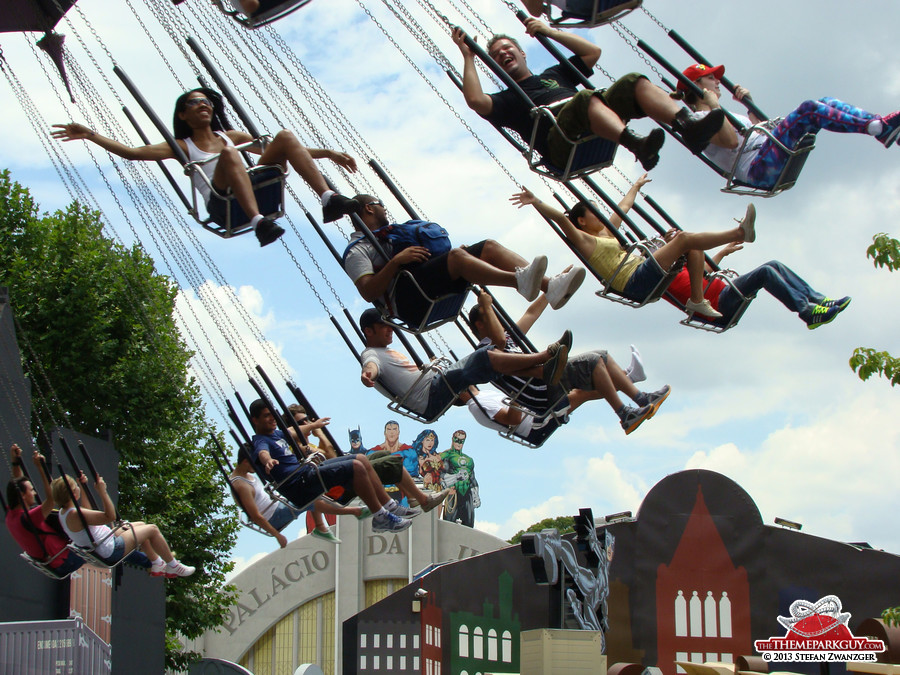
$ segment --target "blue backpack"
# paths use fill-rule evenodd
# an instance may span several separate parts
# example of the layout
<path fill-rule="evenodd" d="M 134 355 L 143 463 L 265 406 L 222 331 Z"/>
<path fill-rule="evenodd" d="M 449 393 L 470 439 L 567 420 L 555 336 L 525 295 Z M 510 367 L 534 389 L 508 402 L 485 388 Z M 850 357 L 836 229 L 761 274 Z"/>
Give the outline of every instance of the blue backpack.
<path fill-rule="evenodd" d="M 393 256 L 411 246 L 421 246 L 427 249 L 433 258 L 448 252 L 453 248 L 448 233 L 443 227 L 434 222 L 418 220 L 411 220 L 404 223 L 387 225 L 372 231 L 376 238 L 390 244 Z M 344 252 L 343 256 L 345 260 L 350 249 L 357 243 L 366 239 L 363 237 L 350 243 Z"/>

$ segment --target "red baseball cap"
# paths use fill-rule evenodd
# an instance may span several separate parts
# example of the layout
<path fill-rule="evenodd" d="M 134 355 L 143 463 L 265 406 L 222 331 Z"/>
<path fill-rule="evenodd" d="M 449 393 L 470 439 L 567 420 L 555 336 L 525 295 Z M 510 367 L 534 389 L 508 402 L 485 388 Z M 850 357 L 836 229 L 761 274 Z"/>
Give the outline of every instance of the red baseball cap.
<path fill-rule="evenodd" d="M 717 81 L 721 79 L 725 70 L 724 65 L 720 65 L 713 67 L 703 64 L 694 64 L 685 69 L 682 74 L 694 83 L 700 78 L 710 74 L 716 77 Z M 677 84 L 677 89 L 681 91 L 687 91 L 685 85 L 679 80 Z"/>

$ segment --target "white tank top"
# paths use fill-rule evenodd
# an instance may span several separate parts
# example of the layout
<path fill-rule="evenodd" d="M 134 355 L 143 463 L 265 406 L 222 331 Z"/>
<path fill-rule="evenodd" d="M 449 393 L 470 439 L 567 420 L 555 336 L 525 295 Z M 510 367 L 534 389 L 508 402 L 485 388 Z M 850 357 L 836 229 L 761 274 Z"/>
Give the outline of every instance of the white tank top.
<path fill-rule="evenodd" d="M 209 153 L 198 148 L 194 143 L 190 137 L 184 139 L 188 150 L 187 154 L 189 161 L 201 161 L 211 157 L 217 157 L 219 153 Z M 211 195 L 211 191 L 209 185 L 198 175 L 194 174 L 192 177 L 193 186 L 203 197 L 204 205 L 208 202 Z M 215 159 L 207 163 L 198 166 L 209 178 L 211 183 L 218 159 Z M 226 146 L 234 146 L 234 144 L 225 132 L 219 131 L 213 132 L 225 141 Z"/>
<path fill-rule="evenodd" d="M 272 499 L 265 491 L 259 479 L 251 473 L 247 477 L 241 476 L 231 476 L 228 481 L 233 482 L 237 480 L 241 480 L 250 484 L 254 492 L 254 500 L 257 508 L 265 519 L 269 520 L 276 510 L 278 506 L 278 502 Z"/>
<path fill-rule="evenodd" d="M 101 558 L 107 558 L 113 553 L 114 547 L 114 537 L 108 536 L 111 531 L 110 528 L 104 525 L 98 526 L 89 526 L 91 536 L 95 544 L 101 542 L 94 551 L 97 556 Z M 64 530 L 71 540 L 78 546 L 85 548 L 90 548 L 92 544 L 86 530 L 83 530 L 75 532 L 69 529 L 68 522 L 69 514 L 75 512 L 75 508 L 71 507 L 60 512 L 60 522 Z"/>

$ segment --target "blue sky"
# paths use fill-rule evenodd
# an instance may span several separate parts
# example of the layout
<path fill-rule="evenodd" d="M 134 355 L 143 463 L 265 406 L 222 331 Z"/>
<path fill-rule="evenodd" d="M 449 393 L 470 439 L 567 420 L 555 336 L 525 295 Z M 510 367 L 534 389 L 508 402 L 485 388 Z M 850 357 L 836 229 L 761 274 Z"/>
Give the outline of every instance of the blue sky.
<path fill-rule="evenodd" d="M 483 496 L 476 526 L 506 538 L 534 521 L 591 507 L 596 515 L 636 509 L 649 488 L 670 472 L 701 467 L 719 471 L 740 483 L 756 501 L 767 523 L 777 515 L 800 522 L 812 534 L 899 551 L 897 477 L 900 473 L 897 393 L 885 381 L 860 382 L 846 364 L 854 347 L 863 345 L 898 353 L 898 275 L 875 269 L 864 255 L 874 233 L 896 233 L 900 151 L 886 150 L 870 138 L 823 133 L 796 189 L 770 200 L 756 200 L 758 241 L 726 261 L 741 272 L 772 259 L 782 260 L 828 296 L 853 295 L 853 304 L 835 323 L 812 332 L 767 294 L 760 295 L 737 329 L 718 336 L 680 326 L 678 311 L 662 303 L 635 311 L 598 298 L 593 278 L 563 311 L 546 313 L 531 334 L 537 345 L 552 341 L 566 326 L 575 332 L 575 351 L 603 347 L 624 364 L 631 343 L 644 353 L 651 389 L 670 383 L 674 392 L 655 418 L 626 439 L 605 402 L 589 403 L 540 450 L 523 449 L 476 425 L 463 409 L 455 409 L 434 425 L 444 450 L 454 429 L 465 428 Z M 279 73 L 285 88 L 259 89 L 278 117 L 288 120 L 307 144 L 341 148 L 364 160 L 370 147 L 429 218 L 446 226 L 456 244 L 492 237 L 527 257 L 547 253 L 553 272 L 575 261 L 566 248 L 534 213 L 507 204 L 520 182 L 548 200 L 552 194 L 491 128 L 472 113 L 432 59 L 378 3 L 367 2 L 371 12 L 516 179 L 512 182 L 358 5 L 350 0 L 319 0 L 274 26 L 328 95 L 320 96 L 291 62 Z M 359 384 L 357 365 L 283 246 L 260 250 L 250 237 L 222 241 L 188 222 L 178 208 L 165 216 L 174 226 L 135 214 L 106 155 L 95 151 L 97 161 L 124 204 L 137 235 L 158 262 L 160 272 L 174 275 L 186 290 L 179 309 L 192 327 L 187 338 L 218 374 L 208 390 L 252 396 L 243 367 L 260 362 L 275 376 L 288 371 L 346 445 L 346 428 L 361 425 L 368 446 L 381 442 L 383 422 L 391 417 L 381 396 Z M 892 54 L 900 8 L 889 0 L 867 3 L 864 11 L 846 12 L 846 4 L 829 1 L 757 2 L 751 8 L 714 0 L 645 4 L 664 24 L 673 27 L 753 93 L 756 102 L 772 116 L 786 113 L 806 98 L 834 96 L 881 114 L 900 106 L 900 71 Z M 680 147 L 668 142 L 647 191 L 687 230 L 723 229 L 743 213 L 747 199 L 719 193 L 722 181 Z M 126 6 L 83 0 L 77 5 L 115 58 L 144 91 L 165 121 L 181 88 Z M 6 101 L 0 116 L 9 132 L 0 160 L 48 210 L 69 200 L 40 142 L 4 82 Z M 292 231 L 284 239 L 333 314 L 345 306 L 357 317 L 365 305 L 293 203 L 288 212 L 334 291 L 329 287 Z M 47 122 L 82 121 L 87 111 L 60 102 L 21 35 L 1 35 L 2 52 Z M 111 73 L 111 62 L 78 15 L 59 26 L 76 58 L 97 86 L 108 114 L 118 116 L 118 103 L 82 51 L 78 36 L 86 40 L 121 101 L 136 108 Z M 82 142 L 65 144 L 66 152 L 124 240 L 134 239 Z M 501 2 L 476 3 L 487 25 L 521 38 L 533 70 L 552 63 Z M 216 29 L 247 67 L 233 76 L 269 132 L 280 127 L 245 82 L 254 79 L 255 52 L 231 28 Z M 608 27 L 584 33 L 603 48 L 600 65 L 615 75 L 648 68 Z M 199 278 L 165 262 L 181 258 L 170 246 L 175 239 L 203 248 L 231 289 L 218 287 L 217 274 L 198 252 Z M 683 67 L 690 62 L 646 16 L 638 13 L 625 23 Z M 183 84 L 194 86 L 179 48 L 142 7 L 141 15 Z M 372 173 L 349 178 L 325 161 L 321 168 L 348 194 L 361 189 L 388 196 Z M 457 69 L 462 61 L 447 35 L 417 7 L 408 8 Z M 241 563 L 276 546 L 274 540 L 244 532 L 233 554 Z M 525 302 L 509 290 L 497 294 L 513 316 L 525 310 Z M 235 306 L 236 297 L 269 343 L 264 349 Z M 616 165 L 633 180 L 640 173 L 627 152 L 620 152 Z M 193 0 L 180 6 L 191 24 L 207 6 Z M 401 419 L 401 439 L 412 442 L 422 425 Z M 298 197 L 317 216 L 315 196 L 297 181 Z M 343 133 L 343 115 L 365 141 L 362 146 Z M 465 349 L 460 335 L 444 330 L 444 340 L 457 351 Z M 253 357 L 235 357 L 224 336 L 247 352 Z M 299 107 L 317 130 L 310 133 L 294 108 Z M 436 3 L 454 21 L 460 20 L 451 7 Z M 326 229 L 341 247 L 338 227 Z M 209 279 L 197 300 L 198 278 Z M 270 363 L 275 352 L 286 366 Z M 216 419 L 222 403 L 208 409 Z"/>

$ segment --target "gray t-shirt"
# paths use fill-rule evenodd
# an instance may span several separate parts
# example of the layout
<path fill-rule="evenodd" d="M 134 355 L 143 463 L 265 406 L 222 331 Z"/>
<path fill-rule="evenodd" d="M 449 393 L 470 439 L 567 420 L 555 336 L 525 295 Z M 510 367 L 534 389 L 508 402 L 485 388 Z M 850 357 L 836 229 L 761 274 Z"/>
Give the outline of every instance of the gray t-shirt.
<path fill-rule="evenodd" d="M 362 232 L 354 231 L 344 257 L 343 264 L 345 271 L 351 279 L 354 284 L 362 277 L 376 273 L 386 265 L 387 260 L 377 252 L 375 248 L 364 236 Z M 381 243 L 387 254 L 392 256 L 392 251 L 389 243 L 385 241 Z M 386 298 L 382 296 L 381 301 L 386 304 Z"/>
<path fill-rule="evenodd" d="M 467 403 L 467 408 L 476 421 L 487 428 L 505 432 L 509 429 L 505 425 L 495 422 L 493 418 L 506 407 L 504 403 L 504 395 L 500 392 L 488 389 L 480 389 L 477 397 L 472 397 Z M 514 433 L 521 437 L 527 437 L 532 429 L 534 417 L 530 415 L 524 415 L 523 420 L 514 428 Z"/>
<path fill-rule="evenodd" d="M 375 387 L 379 392 L 389 398 L 401 397 L 408 392 L 403 404 L 408 409 L 422 415 L 428 406 L 431 383 L 436 375 L 432 370 L 416 382 L 421 374 L 417 366 L 413 363 L 403 354 L 390 348 L 370 347 L 363 351 L 361 358 L 363 368 L 370 363 L 374 363 L 378 369 L 378 376 Z"/>

